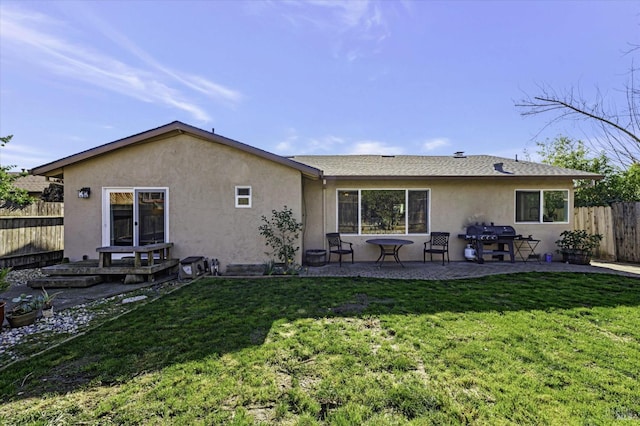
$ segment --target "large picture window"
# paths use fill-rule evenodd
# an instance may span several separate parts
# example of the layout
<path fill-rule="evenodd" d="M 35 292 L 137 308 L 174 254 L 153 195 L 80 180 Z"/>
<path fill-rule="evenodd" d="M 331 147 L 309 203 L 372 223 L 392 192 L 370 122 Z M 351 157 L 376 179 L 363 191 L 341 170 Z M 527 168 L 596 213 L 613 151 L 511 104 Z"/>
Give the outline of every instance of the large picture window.
<path fill-rule="evenodd" d="M 422 234 L 428 233 L 428 190 L 400 190 L 394 189 L 368 190 L 338 190 L 337 195 L 338 231 L 347 234 L 368 234 L 389 235 Z"/>
<path fill-rule="evenodd" d="M 521 222 L 532 222 L 541 223 L 558 222 L 567 223 L 569 220 L 569 190 L 516 190 L 516 223 Z"/>

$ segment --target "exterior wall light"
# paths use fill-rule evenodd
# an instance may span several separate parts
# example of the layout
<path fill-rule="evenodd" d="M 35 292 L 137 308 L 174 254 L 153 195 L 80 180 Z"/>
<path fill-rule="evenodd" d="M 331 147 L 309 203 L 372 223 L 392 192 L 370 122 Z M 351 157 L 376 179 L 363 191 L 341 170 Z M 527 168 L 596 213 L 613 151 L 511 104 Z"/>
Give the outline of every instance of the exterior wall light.
<path fill-rule="evenodd" d="M 90 193 L 91 191 L 89 187 L 84 187 L 79 190 L 78 191 L 78 198 L 85 198 L 85 199 L 90 197 Z"/>

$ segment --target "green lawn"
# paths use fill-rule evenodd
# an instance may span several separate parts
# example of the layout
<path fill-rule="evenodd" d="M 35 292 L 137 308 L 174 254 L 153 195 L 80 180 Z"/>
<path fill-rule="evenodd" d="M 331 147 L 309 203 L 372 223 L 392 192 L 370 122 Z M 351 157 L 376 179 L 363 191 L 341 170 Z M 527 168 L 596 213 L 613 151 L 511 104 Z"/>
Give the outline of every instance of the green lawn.
<path fill-rule="evenodd" d="M 611 275 L 530 273 L 451 281 L 418 281 L 355 278 L 205 279 L 189 285 L 30 360 L 20 362 L 0 374 L 0 424 L 203 424 L 389 425 L 402 424 L 581 424 L 606 425 L 621 420 L 640 420 L 640 280 Z"/>

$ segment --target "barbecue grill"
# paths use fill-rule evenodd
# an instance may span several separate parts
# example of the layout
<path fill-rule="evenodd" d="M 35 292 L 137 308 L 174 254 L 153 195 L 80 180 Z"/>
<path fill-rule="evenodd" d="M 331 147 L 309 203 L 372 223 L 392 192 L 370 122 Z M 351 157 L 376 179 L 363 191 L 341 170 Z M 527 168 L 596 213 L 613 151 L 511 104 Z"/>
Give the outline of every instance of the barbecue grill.
<path fill-rule="evenodd" d="M 502 225 L 495 225 L 492 223 L 489 225 L 475 223 L 477 224 L 467 226 L 465 234 L 458 235 L 462 238 L 475 249 L 478 263 L 484 263 L 484 255 L 489 255 L 500 260 L 504 260 L 504 255 L 509 255 L 511 263 L 515 263 L 514 248 L 513 242 L 517 235 L 515 230 L 512 226 Z"/>

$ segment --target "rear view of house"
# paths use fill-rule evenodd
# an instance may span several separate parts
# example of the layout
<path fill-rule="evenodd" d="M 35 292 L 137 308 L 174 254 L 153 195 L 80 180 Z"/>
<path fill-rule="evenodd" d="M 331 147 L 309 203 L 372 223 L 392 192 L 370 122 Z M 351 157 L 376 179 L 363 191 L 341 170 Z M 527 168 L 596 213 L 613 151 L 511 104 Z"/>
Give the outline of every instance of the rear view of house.
<path fill-rule="evenodd" d="M 222 136 L 178 122 L 169 124 L 70 156 L 33 169 L 32 174 L 64 179 L 65 192 L 65 255 L 72 260 L 95 256 L 97 247 L 143 245 L 164 242 L 174 242 L 172 257 L 200 255 L 219 259 L 222 270 L 229 264 L 261 264 L 268 260 L 265 243 L 258 230 L 262 217 L 288 206 L 304 227 L 297 261 L 302 263 L 304 250 L 325 248 L 325 233 L 340 232 L 353 243 L 356 261 L 373 261 L 377 256 L 377 248 L 365 243 L 372 235 L 399 236 L 416 242 L 402 256 L 408 260 L 422 259 L 422 244 L 433 231 L 445 231 L 455 235 L 462 233 L 470 223 L 483 221 L 512 226 L 522 235 L 532 234 L 542 240 L 540 251 L 552 251 L 559 232 L 571 228 L 573 179 L 598 179 L 600 175 L 533 163 L 488 156 L 465 156 L 460 154 L 449 157 L 408 156 L 314 156 L 282 157 Z M 451 260 L 464 260 L 465 240 L 453 239 L 451 247 Z"/>

